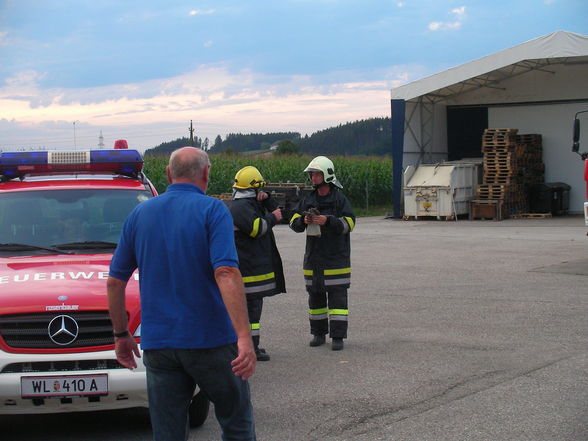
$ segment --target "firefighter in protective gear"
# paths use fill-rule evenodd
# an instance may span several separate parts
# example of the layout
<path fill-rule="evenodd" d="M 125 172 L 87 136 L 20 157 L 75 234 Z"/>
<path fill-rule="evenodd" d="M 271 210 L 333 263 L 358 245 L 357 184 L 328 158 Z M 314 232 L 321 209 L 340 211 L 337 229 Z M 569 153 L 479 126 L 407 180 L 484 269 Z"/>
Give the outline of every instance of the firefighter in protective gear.
<path fill-rule="evenodd" d="M 266 183 L 258 169 L 252 166 L 246 166 L 236 173 L 233 186 L 233 195 L 228 204 L 233 218 L 236 244 L 239 260 L 239 266 L 243 277 L 252 337 L 258 361 L 268 361 L 270 358 L 266 351 L 259 346 L 261 328 L 260 323 L 264 297 L 285 292 L 285 282 L 282 263 L 275 241 L 272 229 L 274 225 L 282 220 L 282 214 L 275 201 L 268 193 L 260 191 Z"/>
<path fill-rule="evenodd" d="M 309 297 L 309 309 L 310 331 L 313 336 L 309 346 L 319 346 L 325 343 L 325 337 L 328 332 L 332 340 L 331 350 L 343 350 L 343 339 L 347 338 L 348 320 L 348 300 L 347 291 L 350 285 L 351 268 L 350 257 L 350 235 L 355 225 L 355 216 L 349 202 L 341 191 L 343 185 L 336 179 L 333 162 L 324 156 L 318 156 L 311 161 L 304 171 L 308 173 L 314 188 L 312 192 L 301 201 L 295 209 L 289 223 L 292 230 L 307 233 L 303 269 L 305 282 Z M 316 228 L 317 232 L 311 232 L 312 227 Z"/>

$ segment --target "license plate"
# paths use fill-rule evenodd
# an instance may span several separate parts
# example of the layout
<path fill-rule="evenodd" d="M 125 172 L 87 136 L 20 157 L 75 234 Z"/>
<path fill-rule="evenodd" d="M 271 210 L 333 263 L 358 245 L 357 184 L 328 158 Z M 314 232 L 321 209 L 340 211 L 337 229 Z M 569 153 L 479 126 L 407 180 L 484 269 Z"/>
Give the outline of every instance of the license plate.
<path fill-rule="evenodd" d="M 47 376 L 39 377 L 21 377 L 21 394 L 22 398 L 72 397 L 96 395 L 104 395 L 108 394 L 108 374 L 98 374 L 96 375 Z"/>

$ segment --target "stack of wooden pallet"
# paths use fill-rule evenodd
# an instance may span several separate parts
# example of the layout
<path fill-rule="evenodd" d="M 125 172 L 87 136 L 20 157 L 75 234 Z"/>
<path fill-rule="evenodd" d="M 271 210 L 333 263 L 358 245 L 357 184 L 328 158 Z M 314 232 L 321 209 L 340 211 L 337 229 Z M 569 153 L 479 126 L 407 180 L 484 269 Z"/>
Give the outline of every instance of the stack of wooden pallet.
<path fill-rule="evenodd" d="M 498 220 L 508 215 L 528 212 L 528 197 L 530 185 L 543 181 L 543 169 L 541 145 L 541 135 L 518 135 L 518 129 L 485 129 L 482 140 L 483 166 L 483 183 L 477 187 L 477 199 L 472 201 L 471 218 L 488 217 Z"/>
<path fill-rule="evenodd" d="M 538 184 L 544 183 L 544 175 L 545 167 L 542 161 L 542 138 L 540 134 L 525 134 L 516 136 L 516 152 L 518 160 L 518 164 L 521 171 L 522 181 L 526 191 L 529 192 L 531 186 Z"/>

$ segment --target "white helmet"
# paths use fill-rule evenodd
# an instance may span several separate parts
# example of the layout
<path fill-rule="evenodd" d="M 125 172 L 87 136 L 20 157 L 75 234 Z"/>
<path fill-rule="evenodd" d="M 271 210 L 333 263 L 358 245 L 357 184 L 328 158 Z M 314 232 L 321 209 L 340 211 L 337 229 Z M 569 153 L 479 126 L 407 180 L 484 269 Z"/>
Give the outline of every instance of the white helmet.
<path fill-rule="evenodd" d="M 323 173 L 325 183 L 331 183 L 340 188 L 343 188 L 342 184 L 338 181 L 335 175 L 334 166 L 331 160 L 324 156 L 317 156 L 311 161 L 305 169 L 304 172 L 309 172 L 318 171 Z"/>

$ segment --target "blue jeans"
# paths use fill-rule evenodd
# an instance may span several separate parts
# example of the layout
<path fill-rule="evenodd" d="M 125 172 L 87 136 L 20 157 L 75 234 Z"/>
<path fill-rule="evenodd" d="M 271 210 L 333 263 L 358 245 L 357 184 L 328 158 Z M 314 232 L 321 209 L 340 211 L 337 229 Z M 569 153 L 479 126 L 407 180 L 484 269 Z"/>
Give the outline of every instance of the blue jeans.
<path fill-rule="evenodd" d="M 222 441 L 256 441 L 255 429 L 248 382 L 233 374 L 230 362 L 237 356 L 236 343 L 224 346 L 205 349 L 173 349 L 145 350 L 143 355 L 146 368 L 150 415 L 154 434 L 154 441 L 184 441 L 188 439 L 188 409 L 197 384 L 214 405 L 215 413 L 222 430 Z"/>

